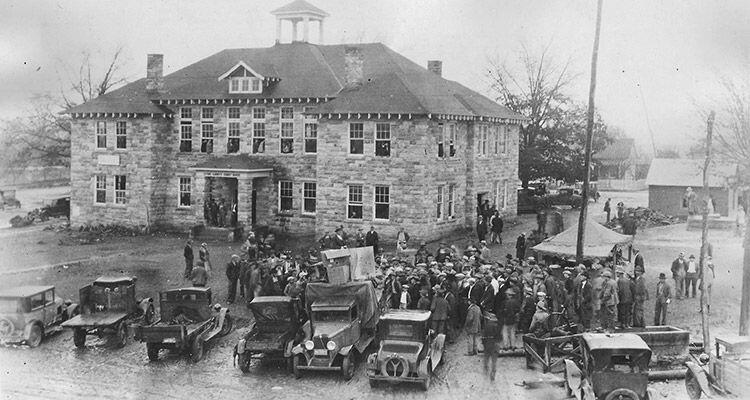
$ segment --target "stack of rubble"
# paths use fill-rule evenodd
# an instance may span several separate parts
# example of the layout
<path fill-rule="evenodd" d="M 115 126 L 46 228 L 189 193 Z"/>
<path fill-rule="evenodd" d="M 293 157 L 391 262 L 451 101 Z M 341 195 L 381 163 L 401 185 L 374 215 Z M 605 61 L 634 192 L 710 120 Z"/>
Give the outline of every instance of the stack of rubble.
<path fill-rule="evenodd" d="M 667 215 L 659 211 L 644 207 L 638 207 L 634 208 L 626 208 L 624 215 L 632 214 L 636 218 L 638 227 L 641 228 L 646 228 L 656 226 L 662 226 L 676 224 L 682 222 L 679 217 Z M 609 228 L 614 229 L 621 225 L 621 221 L 616 218 L 604 225 Z"/>

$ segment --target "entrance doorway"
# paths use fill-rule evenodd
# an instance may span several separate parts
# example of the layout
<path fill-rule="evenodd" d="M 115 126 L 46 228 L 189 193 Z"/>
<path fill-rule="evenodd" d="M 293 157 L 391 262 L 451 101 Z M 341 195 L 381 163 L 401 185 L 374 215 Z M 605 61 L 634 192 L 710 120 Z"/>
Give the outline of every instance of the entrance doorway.
<path fill-rule="evenodd" d="M 489 192 L 481 192 L 477 194 L 477 206 L 476 211 L 477 215 L 481 215 L 487 217 L 491 209 L 492 205 L 490 201 L 491 200 Z"/>
<path fill-rule="evenodd" d="M 238 178 L 212 177 L 207 177 L 204 192 L 204 221 L 207 226 L 224 227 L 236 227 L 237 223 L 238 183 Z"/>

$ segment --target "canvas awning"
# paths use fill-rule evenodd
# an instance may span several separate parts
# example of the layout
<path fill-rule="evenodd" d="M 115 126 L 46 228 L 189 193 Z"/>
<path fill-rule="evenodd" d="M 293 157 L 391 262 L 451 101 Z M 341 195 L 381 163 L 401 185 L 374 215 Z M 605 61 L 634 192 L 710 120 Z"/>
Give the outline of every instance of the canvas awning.
<path fill-rule="evenodd" d="M 600 224 L 590 220 L 586 220 L 585 237 L 583 253 L 585 258 L 605 258 L 610 256 L 612 251 L 615 246 L 619 245 L 623 246 L 632 244 L 633 238 L 632 236 L 620 234 L 607 228 Z M 532 248 L 540 255 L 550 255 L 564 257 L 575 257 L 576 253 L 578 226 L 577 224 L 557 235 L 547 239 Z"/>

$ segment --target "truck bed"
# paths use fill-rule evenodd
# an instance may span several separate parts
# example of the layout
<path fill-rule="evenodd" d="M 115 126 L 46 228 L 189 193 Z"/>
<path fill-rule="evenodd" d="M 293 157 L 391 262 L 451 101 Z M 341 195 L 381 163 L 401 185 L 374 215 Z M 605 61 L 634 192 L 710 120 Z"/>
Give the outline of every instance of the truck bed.
<path fill-rule="evenodd" d="M 102 313 L 80 314 L 62 323 L 61 326 L 68 328 L 89 328 L 110 327 L 127 318 L 128 314 L 124 312 L 100 312 Z"/>
<path fill-rule="evenodd" d="M 169 341 L 177 343 L 191 338 L 207 324 L 210 320 L 205 321 L 201 321 L 189 324 L 174 324 L 164 321 L 158 321 L 151 325 L 136 327 L 135 336 L 139 341 L 154 343 L 163 342 L 167 339 L 172 339 Z"/>

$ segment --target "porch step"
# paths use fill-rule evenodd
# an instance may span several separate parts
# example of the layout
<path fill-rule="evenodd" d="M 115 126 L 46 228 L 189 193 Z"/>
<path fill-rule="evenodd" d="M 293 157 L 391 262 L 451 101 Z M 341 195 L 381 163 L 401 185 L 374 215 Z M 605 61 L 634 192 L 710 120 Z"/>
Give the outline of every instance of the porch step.
<path fill-rule="evenodd" d="M 214 241 L 227 242 L 232 240 L 233 229 L 229 228 L 213 227 L 205 227 L 195 236 L 194 240 L 197 242 L 205 242 Z"/>

